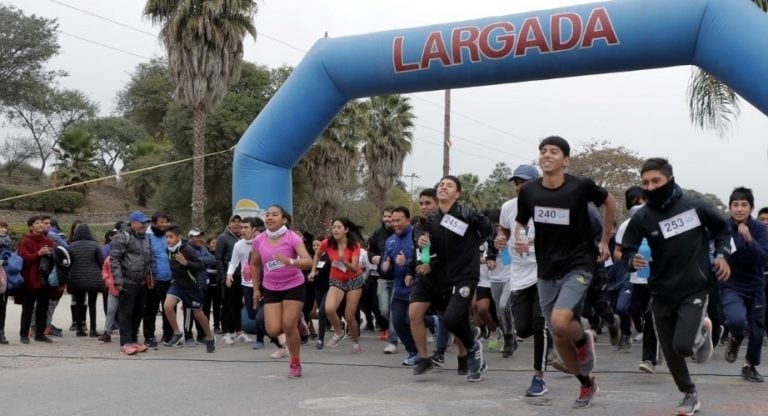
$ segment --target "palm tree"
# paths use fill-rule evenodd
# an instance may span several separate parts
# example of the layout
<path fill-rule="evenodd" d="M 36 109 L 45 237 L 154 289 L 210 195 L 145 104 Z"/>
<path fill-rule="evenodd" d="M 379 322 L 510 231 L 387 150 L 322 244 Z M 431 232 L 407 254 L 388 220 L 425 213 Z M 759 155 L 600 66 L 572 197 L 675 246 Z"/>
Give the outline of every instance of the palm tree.
<path fill-rule="evenodd" d="M 297 214 L 302 222 L 301 226 L 317 232 L 324 232 L 327 225 L 334 216 L 349 192 L 353 191 L 356 186 L 359 161 L 360 155 L 358 149 L 365 135 L 365 127 L 363 115 L 364 107 L 360 102 L 350 102 L 332 122 L 319 139 L 304 156 L 297 167 L 298 173 L 306 182 L 302 187 L 306 192 L 297 192 Z"/>
<path fill-rule="evenodd" d="M 171 78 L 175 84 L 175 98 L 193 111 L 193 152 L 192 225 L 200 227 L 204 225 L 205 173 L 205 163 L 202 157 L 206 150 L 205 129 L 208 112 L 219 104 L 227 91 L 227 85 L 238 80 L 243 54 L 243 39 L 247 33 L 255 39 L 257 30 L 252 22 L 258 8 L 255 0 L 147 0 L 143 14 L 154 23 L 162 25 L 160 36 L 167 50 Z"/>
<path fill-rule="evenodd" d="M 399 95 L 385 95 L 371 98 L 367 103 L 366 119 L 367 123 L 366 141 L 362 149 L 363 155 L 367 169 L 364 184 L 368 194 L 377 209 L 381 210 L 385 206 L 388 191 L 401 174 L 404 158 L 411 152 L 413 136 L 413 122 L 414 116 L 409 98 Z"/>
<path fill-rule="evenodd" d="M 699 68 L 694 68 L 687 90 L 690 120 L 701 129 L 707 128 L 716 130 L 722 137 L 740 113 L 739 98 L 734 91 L 707 72 Z M 765 12 L 768 12 L 768 0 L 751 0 Z"/>

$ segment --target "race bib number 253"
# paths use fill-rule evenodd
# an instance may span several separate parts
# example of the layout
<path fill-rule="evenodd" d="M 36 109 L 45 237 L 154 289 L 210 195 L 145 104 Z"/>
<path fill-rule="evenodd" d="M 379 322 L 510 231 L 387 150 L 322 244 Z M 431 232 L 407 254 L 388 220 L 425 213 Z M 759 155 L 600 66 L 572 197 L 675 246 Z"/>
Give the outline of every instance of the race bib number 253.
<path fill-rule="evenodd" d="M 669 239 L 670 238 L 701 226 L 701 222 L 694 208 L 667 219 L 659 222 L 662 233 L 665 239 Z"/>

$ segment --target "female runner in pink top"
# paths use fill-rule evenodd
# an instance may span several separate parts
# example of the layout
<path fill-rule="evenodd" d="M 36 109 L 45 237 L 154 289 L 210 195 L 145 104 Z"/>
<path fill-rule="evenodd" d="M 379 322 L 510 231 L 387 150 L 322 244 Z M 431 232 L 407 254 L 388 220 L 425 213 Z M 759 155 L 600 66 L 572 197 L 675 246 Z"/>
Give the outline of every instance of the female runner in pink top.
<path fill-rule="evenodd" d="M 271 205 L 267 211 L 265 217 L 266 232 L 259 234 L 252 243 L 251 267 L 254 289 L 254 302 L 263 302 L 264 308 L 266 330 L 269 335 L 276 338 L 281 334 L 285 334 L 288 348 L 291 358 L 289 378 L 301 377 L 300 350 L 300 336 L 297 328 L 305 297 L 305 288 L 304 279 L 301 269 L 309 269 L 313 263 L 304 245 L 303 238 L 288 228 L 290 217 L 280 205 Z"/>

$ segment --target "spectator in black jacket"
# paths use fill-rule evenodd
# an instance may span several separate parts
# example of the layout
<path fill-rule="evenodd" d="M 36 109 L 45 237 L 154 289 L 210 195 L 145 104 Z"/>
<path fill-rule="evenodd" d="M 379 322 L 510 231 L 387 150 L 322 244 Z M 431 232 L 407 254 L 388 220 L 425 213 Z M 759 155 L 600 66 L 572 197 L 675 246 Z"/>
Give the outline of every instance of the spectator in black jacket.
<path fill-rule="evenodd" d="M 221 309 L 221 327 L 223 333 L 228 334 L 240 333 L 242 329 L 241 320 L 241 311 L 243 304 L 243 298 L 241 286 L 241 274 L 239 269 L 233 274 L 233 282 L 228 288 L 225 282 L 229 265 L 235 245 L 240 238 L 240 224 L 242 219 L 240 215 L 235 214 L 230 219 L 228 225 L 222 233 L 217 238 L 215 253 L 216 263 L 216 269 L 218 273 L 218 283 L 222 290 Z"/>
<path fill-rule="evenodd" d="M 104 260 L 102 251 L 87 224 L 80 224 L 74 231 L 69 246 L 69 252 L 71 261 L 70 276 L 67 284 L 68 290 L 75 300 L 75 314 L 76 336 L 82 337 L 88 335 L 92 337 L 98 337 L 96 326 L 96 302 L 98 294 L 105 292 L 105 286 L 101 274 L 102 265 Z M 88 297 L 87 307 L 89 314 L 90 332 L 86 333 L 85 326 L 86 322 L 86 293 Z"/>
<path fill-rule="evenodd" d="M 383 272 L 381 266 L 381 256 L 385 249 L 386 240 L 393 234 L 391 223 L 391 215 L 394 207 L 388 206 L 383 209 L 381 226 L 372 234 L 367 243 L 368 258 L 374 267 L 371 271 L 361 301 L 361 309 L 366 313 L 366 329 L 374 330 L 372 317 L 376 318 L 376 324 L 383 333 L 381 338 L 394 346 L 397 344 L 397 337 L 394 330 L 389 327 L 389 302 L 392 292 L 392 279 L 389 273 Z"/>

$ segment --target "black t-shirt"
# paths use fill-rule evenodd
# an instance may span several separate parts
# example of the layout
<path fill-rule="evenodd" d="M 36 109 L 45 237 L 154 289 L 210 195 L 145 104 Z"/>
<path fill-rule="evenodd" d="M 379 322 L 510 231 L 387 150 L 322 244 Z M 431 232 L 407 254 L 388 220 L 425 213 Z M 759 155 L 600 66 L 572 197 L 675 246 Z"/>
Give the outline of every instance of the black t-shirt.
<path fill-rule="evenodd" d="M 548 280 L 559 278 L 572 271 L 594 272 L 596 265 L 597 251 L 588 211 L 588 203 L 592 202 L 599 206 L 603 204 L 609 194 L 605 189 L 596 185 L 592 179 L 577 177 L 565 174 L 565 182 L 557 189 L 548 189 L 542 185 L 542 179 L 533 180 L 524 184 L 519 193 L 517 223 L 526 224 L 533 217 L 535 226 L 535 238 L 534 242 L 538 267 L 538 278 Z"/>

